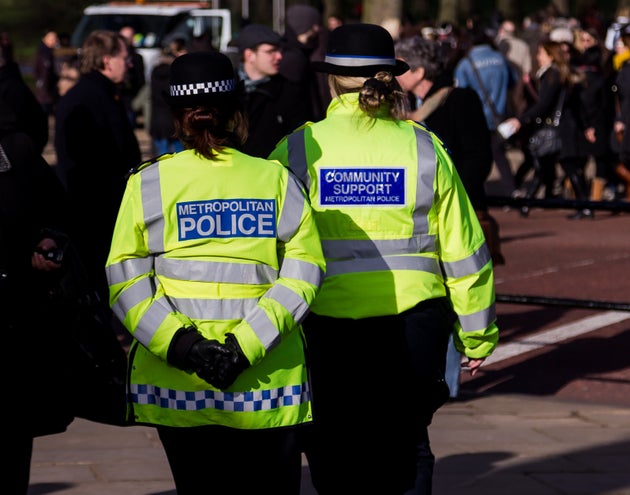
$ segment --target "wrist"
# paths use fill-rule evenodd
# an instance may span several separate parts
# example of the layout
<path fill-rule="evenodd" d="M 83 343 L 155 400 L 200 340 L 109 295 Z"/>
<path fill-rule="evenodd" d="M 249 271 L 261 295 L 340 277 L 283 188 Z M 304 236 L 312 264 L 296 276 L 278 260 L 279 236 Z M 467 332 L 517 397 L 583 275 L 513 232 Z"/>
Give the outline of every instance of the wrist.
<path fill-rule="evenodd" d="M 191 364 L 189 357 L 189 353 L 192 347 L 198 342 L 205 338 L 193 327 L 181 327 L 175 334 L 172 339 L 167 352 L 167 361 L 174 366 L 183 370 L 191 370 Z"/>

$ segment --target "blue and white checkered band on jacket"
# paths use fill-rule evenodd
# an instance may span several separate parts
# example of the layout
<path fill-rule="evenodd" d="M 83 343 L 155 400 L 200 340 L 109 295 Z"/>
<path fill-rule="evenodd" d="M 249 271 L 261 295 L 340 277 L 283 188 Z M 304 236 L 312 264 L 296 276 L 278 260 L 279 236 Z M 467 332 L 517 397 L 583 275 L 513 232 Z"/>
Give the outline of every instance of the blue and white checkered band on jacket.
<path fill-rule="evenodd" d="M 203 94 L 232 92 L 235 88 L 235 79 L 224 80 L 216 81 L 187 84 L 171 85 L 170 88 L 170 96 L 186 96 Z"/>

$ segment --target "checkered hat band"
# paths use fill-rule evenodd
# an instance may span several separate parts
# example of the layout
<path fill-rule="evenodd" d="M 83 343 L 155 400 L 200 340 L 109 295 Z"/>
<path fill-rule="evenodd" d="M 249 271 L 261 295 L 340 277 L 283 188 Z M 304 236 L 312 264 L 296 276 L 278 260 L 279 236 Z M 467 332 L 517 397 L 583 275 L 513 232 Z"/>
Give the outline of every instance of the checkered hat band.
<path fill-rule="evenodd" d="M 376 65 L 390 65 L 395 66 L 396 62 L 394 58 L 386 58 L 366 56 L 343 56 L 325 55 L 325 62 L 338 66 L 351 67 L 360 67 Z"/>
<path fill-rule="evenodd" d="M 214 93 L 225 93 L 234 91 L 235 87 L 235 79 L 229 79 L 227 80 L 213 81 L 188 84 L 178 84 L 170 86 L 170 96 L 187 96 Z"/>

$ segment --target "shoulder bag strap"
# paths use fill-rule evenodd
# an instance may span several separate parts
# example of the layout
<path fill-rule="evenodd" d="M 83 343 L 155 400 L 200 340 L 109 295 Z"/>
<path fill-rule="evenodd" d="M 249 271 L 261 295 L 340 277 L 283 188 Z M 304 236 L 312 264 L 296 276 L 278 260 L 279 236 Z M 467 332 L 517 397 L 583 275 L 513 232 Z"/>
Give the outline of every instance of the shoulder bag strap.
<path fill-rule="evenodd" d="M 450 86 L 439 89 L 431 96 L 422 102 L 421 106 L 410 115 L 416 122 L 422 122 L 428 118 L 431 114 L 445 102 L 453 87 Z"/>
<path fill-rule="evenodd" d="M 466 57 L 468 60 L 482 92 L 486 103 L 490 109 L 494 117 L 495 123 L 499 123 L 503 120 L 499 115 L 492 101 L 489 96 L 476 67 L 471 57 L 468 54 Z"/>

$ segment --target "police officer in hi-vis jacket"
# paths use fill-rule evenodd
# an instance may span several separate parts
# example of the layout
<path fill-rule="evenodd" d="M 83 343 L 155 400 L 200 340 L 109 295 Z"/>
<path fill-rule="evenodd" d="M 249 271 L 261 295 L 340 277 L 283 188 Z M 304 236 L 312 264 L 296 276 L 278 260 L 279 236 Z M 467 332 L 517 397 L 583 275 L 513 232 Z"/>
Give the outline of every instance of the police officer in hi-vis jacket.
<path fill-rule="evenodd" d="M 140 166 L 129 178 L 116 223 L 106 268 L 112 309 L 135 338 L 129 352 L 128 406 L 130 419 L 136 424 L 155 425 L 171 466 L 178 495 L 206 493 L 249 494 L 253 493 L 300 494 L 301 454 L 296 435 L 298 427 L 312 420 L 301 324 L 319 288 L 325 267 L 321 245 L 309 202 L 302 185 L 289 170 L 277 162 L 251 157 L 236 150 L 246 139 L 246 122 L 239 105 L 239 96 L 230 59 L 219 52 L 195 52 L 176 57 L 171 66 L 168 102 L 174 114 L 177 135 L 187 149 Z"/>
<path fill-rule="evenodd" d="M 315 64 L 316 69 L 327 73 L 332 96 L 325 120 L 305 125 L 280 142 L 270 156 L 288 166 L 307 185 L 326 259 L 326 276 L 304 325 L 314 408 L 314 424 L 305 446 L 314 485 L 320 495 L 348 493 L 377 493 L 381 494 L 430 493 L 433 457 L 426 432 L 434 410 L 446 400 L 443 378 L 447 341 L 453 331 L 457 348 L 466 356 L 473 375 L 497 344 L 493 269 L 490 254 L 474 210 L 449 155 L 438 137 L 421 125 L 405 119 L 407 98 L 395 78 L 410 68 L 405 62 L 395 59 L 394 44 L 388 32 L 379 26 L 359 23 L 341 26 L 330 33 L 325 60 Z"/>

